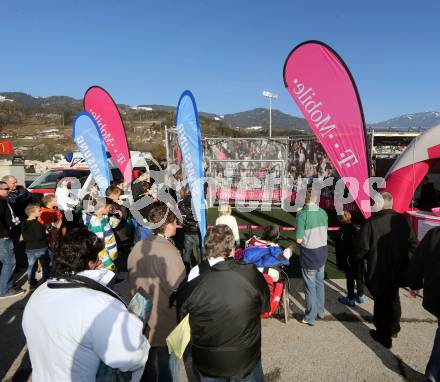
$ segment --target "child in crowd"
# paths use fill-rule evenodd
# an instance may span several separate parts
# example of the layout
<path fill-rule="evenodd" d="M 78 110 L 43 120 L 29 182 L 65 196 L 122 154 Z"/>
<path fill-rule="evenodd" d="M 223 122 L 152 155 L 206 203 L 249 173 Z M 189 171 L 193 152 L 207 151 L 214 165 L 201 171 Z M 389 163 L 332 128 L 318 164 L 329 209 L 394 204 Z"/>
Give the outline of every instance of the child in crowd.
<path fill-rule="evenodd" d="M 106 198 L 102 201 L 94 206 L 94 211 L 89 213 L 83 212 L 83 219 L 84 223 L 90 232 L 94 233 L 98 238 L 104 240 L 105 248 L 100 252 L 99 256 L 102 262 L 104 268 L 114 271 L 115 267 L 114 262 L 118 256 L 118 252 L 115 235 L 114 234 L 112 228 L 116 227 L 119 223 L 119 219 L 115 217 L 108 218 L 113 204 L 113 200 L 109 198 Z"/>
<path fill-rule="evenodd" d="M 355 259 L 354 254 L 355 240 L 357 233 L 357 228 L 351 221 L 351 215 L 349 211 L 343 210 L 342 222 L 336 242 L 336 255 L 341 261 L 340 267 L 345 270 L 347 285 L 347 297 L 342 296 L 338 298 L 338 301 L 343 304 L 354 307 L 356 302 L 361 303 L 365 302 L 364 291 L 364 276 L 363 263 Z M 356 282 L 357 294 L 355 294 L 355 284 Z"/>
<path fill-rule="evenodd" d="M 236 218 L 231 215 L 231 206 L 228 204 L 221 204 L 218 209 L 219 213 L 219 216 L 216 220 L 216 225 L 226 225 L 230 227 L 233 233 L 235 242 L 237 248 L 240 244 L 240 239 L 238 225 L 236 219 Z"/>
<path fill-rule="evenodd" d="M 278 242 L 280 234 L 279 226 L 275 224 L 266 227 L 261 238 L 256 236 L 251 237 L 245 244 L 245 250 L 241 253 L 243 257 L 240 259 L 246 263 L 254 263 L 257 267 L 259 271 L 270 276 L 274 282 L 278 282 L 280 278 L 280 272 L 277 268 L 277 266 L 282 264 L 287 265 L 289 260 L 293 253 L 293 245 L 283 250 L 279 245 Z M 275 264 L 268 266 L 262 266 L 263 258 L 267 253 L 267 248 L 272 248 L 271 252 L 274 257 L 273 260 Z M 262 250 L 258 252 L 262 255 L 260 256 L 255 252 L 256 247 L 257 248 Z M 252 252 L 248 252 L 251 248 L 253 252 L 249 257 L 248 255 Z M 236 253 L 236 259 L 237 257 L 237 251 Z"/>
<path fill-rule="evenodd" d="M 83 211 L 88 212 L 93 212 L 95 206 L 97 202 L 97 198 L 100 198 L 99 189 L 96 183 L 90 187 L 90 188 L 89 192 L 83 197 L 81 205 Z"/>
<path fill-rule="evenodd" d="M 25 208 L 25 212 L 28 217 L 29 218 L 22 223 L 22 236 L 25 243 L 25 248 L 28 261 L 27 275 L 30 291 L 36 287 L 37 283 L 35 276 L 36 270 L 37 260 L 40 260 L 42 266 L 43 276 L 43 280 L 46 281 L 50 275 L 50 262 L 48 254 L 48 249 L 46 231 L 44 226 L 37 220 L 41 214 L 39 205 L 35 204 L 30 204 Z"/>
<path fill-rule="evenodd" d="M 122 204 L 122 200 L 121 199 L 122 193 L 121 189 L 114 185 L 110 185 L 106 191 L 106 196 L 113 201 L 113 204 L 109 214 L 109 218 L 115 218 L 119 220 L 119 224 L 116 226 L 112 226 L 113 232 L 115 236 L 118 250 L 118 259 L 115 264 L 119 271 L 125 271 L 127 259 L 133 245 L 133 227 L 131 219 L 130 210 Z"/>
<path fill-rule="evenodd" d="M 49 254 L 52 259 L 58 247 L 58 240 L 59 240 L 61 231 L 60 230 L 63 218 L 62 213 L 57 207 L 57 202 L 56 198 L 54 194 L 48 194 L 43 197 L 42 201 L 43 207 L 40 208 L 41 213 L 37 220 L 41 224 L 47 227 L 47 238 Z"/>

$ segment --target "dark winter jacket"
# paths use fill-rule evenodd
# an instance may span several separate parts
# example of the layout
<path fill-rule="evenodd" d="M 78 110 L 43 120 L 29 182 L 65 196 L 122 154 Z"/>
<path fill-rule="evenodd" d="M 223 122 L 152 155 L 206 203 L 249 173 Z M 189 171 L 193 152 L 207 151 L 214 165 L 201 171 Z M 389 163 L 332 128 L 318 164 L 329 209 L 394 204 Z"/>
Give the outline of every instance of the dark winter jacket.
<path fill-rule="evenodd" d="M 417 242 L 412 228 L 404 216 L 392 210 L 382 210 L 366 220 L 361 228 L 356 245 L 356 253 L 355 257 L 360 260 L 364 258 L 367 260 L 367 271 L 366 284 L 373 296 L 379 296 L 393 291 L 401 287 L 408 285 L 408 271 L 409 261 L 416 247 Z"/>
<path fill-rule="evenodd" d="M 134 201 L 141 199 L 150 188 L 150 183 L 147 181 L 136 181 L 131 184 L 131 188 Z"/>
<path fill-rule="evenodd" d="M 7 203 L 7 199 L 0 199 L 0 238 L 10 238 L 11 234 L 11 229 L 13 225 L 12 220 L 10 209 Z"/>
<path fill-rule="evenodd" d="M 440 227 L 436 227 L 428 231 L 423 239 L 418 246 L 414 255 L 410 262 L 409 279 L 409 285 L 411 289 L 417 290 L 423 288 L 423 305 L 425 309 L 440 319 Z"/>
<path fill-rule="evenodd" d="M 47 241 L 47 237 L 45 228 L 38 220 L 35 219 L 31 220 L 25 220 L 21 225 L 23 240 L 24 240 L 26 249 L 32 250 L 36 249 L 40 249 L 48 247 Z"/>
<path fill-rule="evenodd" d="M 351 223 L 342 223 L 336 237 L 335 244 L 336 256 L 337 264 L 338 268 L 346 270 L 350 265 L 354 263 L 355 259 L 354 257 L 355 253 L 355 242 L 358 231 L 358 228 L 354 224 L 350 222 Z"/>
<path fill-rule="evenodd" d="M 109 216 L 114 216 L 121 220 L 117 227 L 113 228 L 113 231 L 115 235 L 116 239 L 118 243 L 131 243 L 133 240 L 133 228 L 130 221 L 131 217 L 128 209 L 124 206 L 114 202 L 112 205 L 112 210 Z M 120 215 L 115 212 L 120 211 Z"/>
<path fill-rule="evenodd" d="M 191 196 L 187 195 L 184 199 L 179 202 L 178 207 L 182 215 L 183 219 L 183 231 L 187 234 L 192 234 L 196 235 L 199 231 L 198 227 L 198 223 L 195 219 L 193 214 L 191 200 Z"/>
<path fill-rule="evenodd" d="M 214 377 L 230 377 L 243 378 L 249 374 L 261 357 L 261 323 L 260 314 L 269 311 L 270 296 L 268 288 L 264 278 L 254 265 L 246 265 L 230 259 L 216 264 L 209 271 L 202 274 L 193 281 L 198 284 L 183 304 L 183 313 L 189 313 L 191 332 L 192 355 L 196 368 L 204 375 Z"/>
<path fill-rule="evenodd" d="M 27 205 L 32 202 L 32 194 L 25 188 L 21 186 L 17 186 L 16 190 L 10 192 L 8 196 L 8 201 L 15 215 L 22 221 L 26 220 L 27 217 L 24 211 Z"/>

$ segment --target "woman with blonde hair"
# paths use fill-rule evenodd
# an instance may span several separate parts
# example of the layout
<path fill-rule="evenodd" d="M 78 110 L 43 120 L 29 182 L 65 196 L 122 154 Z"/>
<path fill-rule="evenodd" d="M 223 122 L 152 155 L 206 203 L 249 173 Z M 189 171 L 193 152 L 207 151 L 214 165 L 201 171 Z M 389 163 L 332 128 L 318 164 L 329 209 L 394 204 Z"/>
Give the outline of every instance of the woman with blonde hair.
<path fill-rule="evenodd" d="M 219 217 L 216 220 L 216 225 L 226 225 L 232 230 L 234 237 L 235 242 L 238 247 L 240 243 L 240 239 L 238 225 L 235 217 L 231 215 L 231 206 L 228 204 L 221 204 L 218 209 L 219 213 Z"/>

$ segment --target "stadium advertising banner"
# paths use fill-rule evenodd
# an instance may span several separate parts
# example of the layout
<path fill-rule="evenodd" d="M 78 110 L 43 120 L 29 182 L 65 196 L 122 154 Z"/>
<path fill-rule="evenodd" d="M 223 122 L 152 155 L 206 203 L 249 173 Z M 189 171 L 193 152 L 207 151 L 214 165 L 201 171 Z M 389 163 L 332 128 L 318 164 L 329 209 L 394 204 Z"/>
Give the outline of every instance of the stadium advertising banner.
<path fill-rule="evenodd" d="M 105 146 L 123 175 L 125 181 L 131 184 L 133 176 L 130 155 L 128 148 L 127 140 L 123 123 L 117 107 L 111 96 L 102 88 L 98 86 L 92 86 L 86 92 L 84 98 L 84 110 L 92 115 L 96 122 L 100 130 Z"/>
<path fill-rule="evenodd" d="M 370 204 L 369 189 L 364 187 L 369 176 L 368 159 L 366 145 L 364 117 L 360 100 L 354 81 L 346 65 L 336 52 L 326 45 L 318 41 L 307 41 L 294 48 L 287 57 L 284 67 L 284 81 L 286 87 L 316 135 L 340 176 L 357 180 L 359 187 L 354 186 L 352 181 L 345 182 L 365 217 L 369 217 L 370 213 L 365 206 Z"/>
<path fill-rule="evenodd" d="M 73 138 L 90 170 L 102 196 L 104 196 L 106 190 L 110 184 L 109 170 L 106 152 L 101 133 L 95 119 L 88 112 L 83 112 L 78 114 L 77 115 L 72 126 L 72 132 Z"/>
<path fill-rule="evenodd" d="M 178 103 L 176 117 L 176 129 L 180 151 L 182 156 L 183 164 L 192 198 L 192 205 L 195 216 L 199 224 L 200 233 L 203 242 L 206 231 L 206 217 L 205 212 L 203 166 L 201 132 L 198 112 L 194 97 L 190 91 L 187 90 L 182 93 Z"/>

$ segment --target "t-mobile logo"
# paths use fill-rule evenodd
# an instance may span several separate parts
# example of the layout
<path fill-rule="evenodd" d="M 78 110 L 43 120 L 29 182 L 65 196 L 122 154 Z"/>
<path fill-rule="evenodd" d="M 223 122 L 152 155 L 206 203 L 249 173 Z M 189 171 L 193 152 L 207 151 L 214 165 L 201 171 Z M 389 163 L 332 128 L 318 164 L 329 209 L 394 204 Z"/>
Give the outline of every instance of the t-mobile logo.
<path fill-rule="evenodd" d="M 351 149 L 348 149 L 338 155 L 343 159 L 337 161 L 340 167 L 345 166 L 348 168 L 358 163 L 358 161 L 355 155 Z"/>

